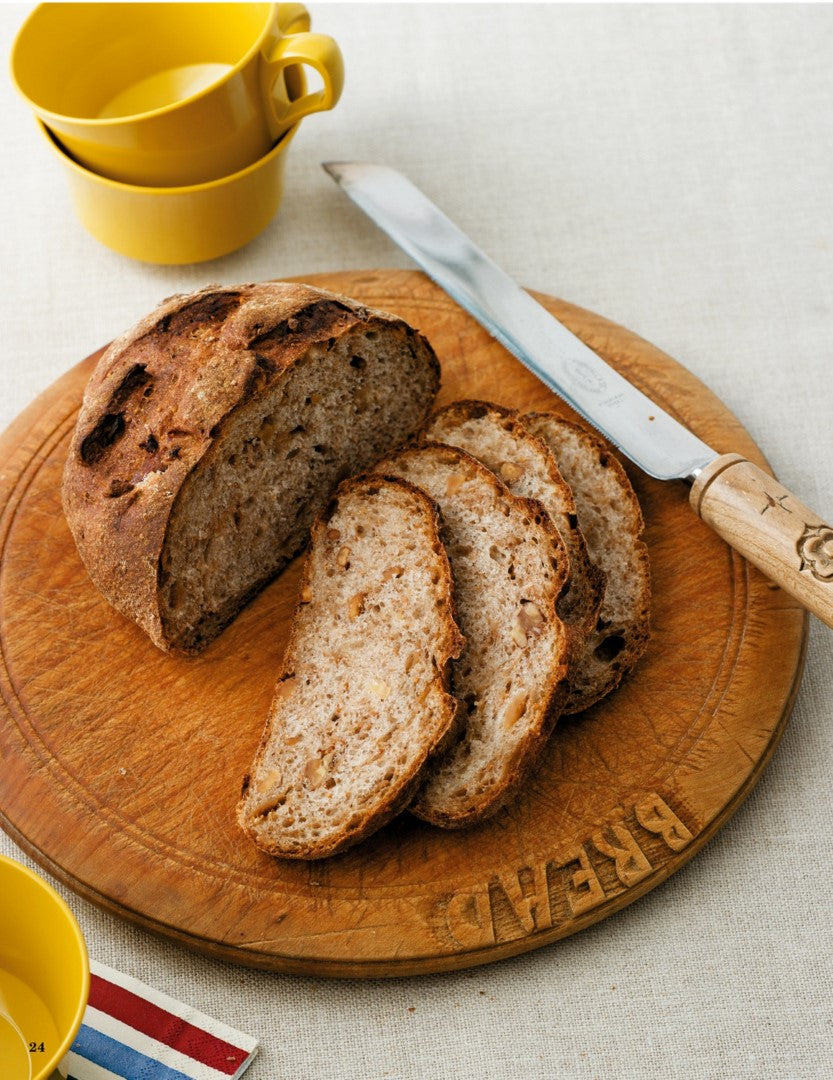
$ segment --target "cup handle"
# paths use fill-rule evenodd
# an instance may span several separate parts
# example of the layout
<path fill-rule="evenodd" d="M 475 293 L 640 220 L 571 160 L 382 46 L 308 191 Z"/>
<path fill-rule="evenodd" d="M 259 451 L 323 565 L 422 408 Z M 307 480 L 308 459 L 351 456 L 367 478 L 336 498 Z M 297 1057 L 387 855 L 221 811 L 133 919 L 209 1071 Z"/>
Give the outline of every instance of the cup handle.
<path fill-rule="evenodd" d="M 311 19 L 307 8 L 301 3 L 291 3 L 279 3 L 277 9 L 277 24 L 280 31 L 283 35 L 310 31 Z"/>
<path fill-rule="evenodd" d="M 316 33 L 302 32 L 283 36 L 278 40 L 265 60 L 263 71 L 263 88 L 271 107 L 271 116 L 274 127 L 273 137 L 277 137 L 304 117 L 312 113 L 332 109 L 337 103 L 342 93 L 344 81 L 344 66 L 342 54 L 336 42 L 329 36 Z M 307 64 L 320 74 L 323 84 L 322 89 L 290 99 L 281 99 L 273 93 L 275 84 L 286 69 Z"/>

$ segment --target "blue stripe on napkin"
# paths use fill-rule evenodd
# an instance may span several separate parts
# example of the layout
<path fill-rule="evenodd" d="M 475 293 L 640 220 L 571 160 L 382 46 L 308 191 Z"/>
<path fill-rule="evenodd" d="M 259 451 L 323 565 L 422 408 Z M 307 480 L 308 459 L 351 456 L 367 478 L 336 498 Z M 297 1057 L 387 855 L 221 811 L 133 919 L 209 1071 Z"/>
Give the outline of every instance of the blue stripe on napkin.
<path fill-rule="evenodd" d="M 128 1077 L 132 1080 L 190 1080 L 185 1074 L 139 1052 L 83 1024 L 72 1047 L 74 1052 L 122 1077 Z"/>

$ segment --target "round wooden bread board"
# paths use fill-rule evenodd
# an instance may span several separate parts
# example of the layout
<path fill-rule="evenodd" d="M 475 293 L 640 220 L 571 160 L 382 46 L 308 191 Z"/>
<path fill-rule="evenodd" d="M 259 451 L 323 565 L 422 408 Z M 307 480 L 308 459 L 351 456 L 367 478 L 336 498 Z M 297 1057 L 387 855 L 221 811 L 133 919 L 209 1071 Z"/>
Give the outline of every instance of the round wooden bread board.
<path fill-rule="evenodd" d="M 690 511 L 683 483 L 657 483 L 629 468 L 643 508 L 653 573 L 653 636 L 646 655 L 618 692 L 585 714 L 560 722 L 522 796 L 491 821 L 465 831 L 440 831 L 405 815 L 340 857 L 309 863 L 276 860 L 259 852 L 237 829 L 234 809 L 268 709 L 297 592 L 298 560 L 257 598 L 200 658 L 166 656 L 107 604 L 88 580 L 61 512 L 60 481 L 68 444 L 94 355 L 67 373 L 29 407 L 0 438 L 0 685 L 0 824 L 39 864 L 78 893 L 117 914 L 207 954 L 265 969 L 334 976 L 395 976 L 463 968 L 540 947 L 606 917 L 650 890 L 695 854 L 749 793 L 779 741 L 800 681 L 807 630 L 806 613 L 713 535 Z M 441 404 L 468 396 L 520 408 L 570 411 L 426 277 L 413 271 L 318 274 L 306 280 L 400 315 L 427 335 L 442 361 Z M 547 307 L 627 377 L 721 452 L 736 451 L 765 466 L 760 452 L 734 416 L 685 369 L 637 336 L 589 312 L 541 295 Z"/>

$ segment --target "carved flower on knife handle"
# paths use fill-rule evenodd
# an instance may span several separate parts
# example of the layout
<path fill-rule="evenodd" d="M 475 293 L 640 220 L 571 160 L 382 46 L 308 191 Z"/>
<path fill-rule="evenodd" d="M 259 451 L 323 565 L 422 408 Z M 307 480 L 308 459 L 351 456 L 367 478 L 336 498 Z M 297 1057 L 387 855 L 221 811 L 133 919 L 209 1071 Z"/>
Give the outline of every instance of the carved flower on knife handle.
<path fill-rule="evenodd" d="M 797 544 L 797 550 L 801 561 L 800 570 L 809 570 L 816 579 L 833 584 L 833 528 L 824 524 L 810 526 L 806 524 L 804 531 Z"/>

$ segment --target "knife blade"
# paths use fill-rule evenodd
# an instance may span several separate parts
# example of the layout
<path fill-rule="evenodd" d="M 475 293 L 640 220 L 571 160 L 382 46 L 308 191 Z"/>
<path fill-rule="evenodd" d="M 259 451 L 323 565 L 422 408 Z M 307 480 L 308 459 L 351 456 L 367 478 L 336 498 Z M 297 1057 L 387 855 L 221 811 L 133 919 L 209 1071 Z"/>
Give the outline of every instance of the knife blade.
<path fill-rule="evenodd" d="M 323 165 L 353 201 L 465 309 L 539 378 L 649 475 L 659 479 L 690 478 L 719 455 L 623 378 L 498 267 L 411 182 L 393 169 L 376 165 L 340 162 Z"/>
<path fill-rule="evenodd" d="M 625 379 L 507 275 L 403 174 L 379 164 L 342 161 L 322 163 L 324 168 L 354 202 L 445 291 L 550 388 L 647 474 L 659 480 L 683 479 L 692 485 L 689 500 L 696 513 L 732 546 L 828 625 L 833 627 L 833 529 L 767 473 L 737 454 L 719 454 Z"/>

